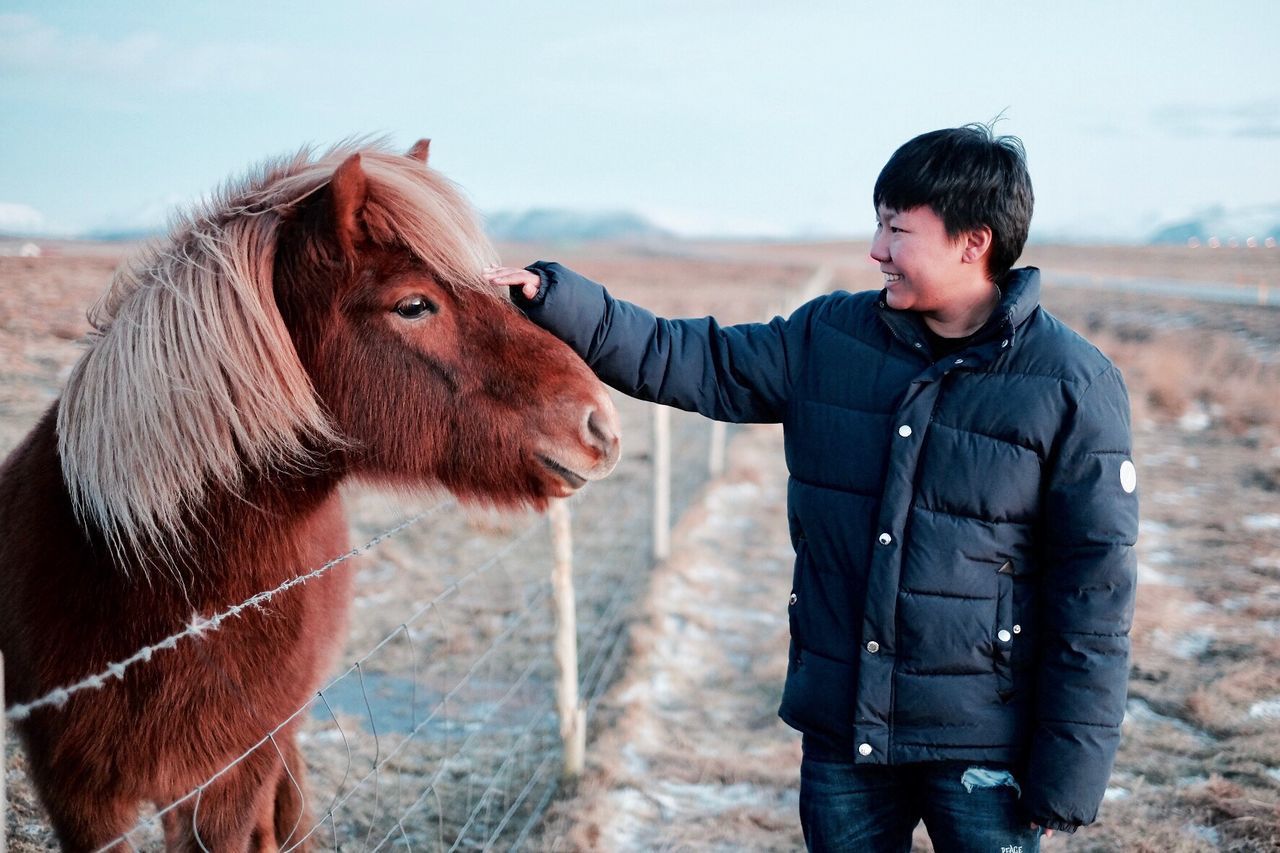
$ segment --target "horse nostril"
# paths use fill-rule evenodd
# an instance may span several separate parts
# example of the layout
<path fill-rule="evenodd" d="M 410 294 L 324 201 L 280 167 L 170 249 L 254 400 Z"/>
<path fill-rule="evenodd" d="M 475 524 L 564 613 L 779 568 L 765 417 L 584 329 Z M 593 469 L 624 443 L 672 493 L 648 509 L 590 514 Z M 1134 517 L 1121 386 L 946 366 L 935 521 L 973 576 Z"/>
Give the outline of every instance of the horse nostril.
<path fill-rule="evenodd" d="M 585 443 L 607 455 L 611 453 L 618 443 L 618 435 L 616 421 L 616 415 L 612 416 L 612 406 L 607 412 L 597 408 L 593 408 L 588 411 L 585 423 L 585 433 L 583 437 Z"/>
<path fill-rule="evenodd" d="M 589 434 L 601 442 L 607 442 L 608 438 L 608 434 L 600 426 L 598 413 L 593 409 L 588 416 L 587 423 Z"/>

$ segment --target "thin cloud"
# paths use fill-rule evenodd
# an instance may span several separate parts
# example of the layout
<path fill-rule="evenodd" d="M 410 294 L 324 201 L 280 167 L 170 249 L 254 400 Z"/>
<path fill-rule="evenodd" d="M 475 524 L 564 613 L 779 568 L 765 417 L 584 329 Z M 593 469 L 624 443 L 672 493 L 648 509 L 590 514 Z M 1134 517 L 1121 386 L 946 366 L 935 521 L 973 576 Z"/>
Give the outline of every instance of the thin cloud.
<path fill-rule="evenodd" d="M 204 90 L 266 90 L 277 85 L 297 67 L 299 57 L 284 45 L 251 40 L 177 44 L 155 32 L 139 31 L 111 39 L 92 34 L 68 33 L 29 14 L 0 14 L 0 72 L 13 76 L 26 75 L 39 79 L 116 80 L 157 91 L 180 92 Z"/>
<path fill-rule="evenodd" d="M 1241 102 L 1168 104 L 1155 110 L 1152 115 L 1153 124 L 1159 129 L 1176 136 L 1191 137 L 1213 137 L 1273 138 L 1280 137 L 1280 99 L 1265 99 Z"/>

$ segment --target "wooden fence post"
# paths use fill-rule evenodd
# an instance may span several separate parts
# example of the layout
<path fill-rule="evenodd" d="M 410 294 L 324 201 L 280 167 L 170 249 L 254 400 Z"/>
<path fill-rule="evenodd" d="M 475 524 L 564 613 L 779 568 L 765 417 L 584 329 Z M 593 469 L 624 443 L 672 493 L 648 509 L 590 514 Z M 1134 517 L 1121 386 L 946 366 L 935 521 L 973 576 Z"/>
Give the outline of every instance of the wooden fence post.
<path fill-rule="evenodd" d="M 653 559 L 659 561 L 667 559 L 670 555 L 671 470 L 670 425 L 670 408 L 658 404 L 654 409 L 653 459 L 654 467 Z"/>
<path fill-rule="evenodd" d="M 721 421 L 713 421 L 711 427 L 709 462 L 709 475 L 713 478 L 720 476 L 724 473 L 727 434 L 726 423 Z"/>
<path fill-rule="evenodd" d="M 564 500 L 553 500 L 549 506 L 554 559 L 552 582 L 556 632 L 553 654 L 558 668 L 557 707 L 564 750 L 564 774 L 569 777 L 578 777 L 584 770 L 586 729 L 585 708 L 579 699 L 577 633 L 572 561 L 572 539 L 569 510 Z"/>

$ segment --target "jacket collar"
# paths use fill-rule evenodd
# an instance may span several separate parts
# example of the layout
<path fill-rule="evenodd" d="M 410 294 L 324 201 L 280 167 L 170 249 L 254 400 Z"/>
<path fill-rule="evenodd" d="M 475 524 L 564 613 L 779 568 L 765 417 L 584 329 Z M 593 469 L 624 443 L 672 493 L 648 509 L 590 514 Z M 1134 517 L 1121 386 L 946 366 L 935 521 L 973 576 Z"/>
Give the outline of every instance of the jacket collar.
<path fill-rule="evenodd" d="M 1039 268 L 1034 267 L 1011 269 L 1000 281 L 1001 302 L 977 334 L 974 345 L 995 338 L 1003 339 L 1002 349 L 1008 348 L 1013 344 L 1016 331 L 1031 317 L 1039 306 L 1041 289 Z M 897 310 L 887 307 L 883 289 L 877 301 L 879 315 L 899 339 L 919 350 L 924 349 L 923 320 L 914 312 Z"/>
<path fill-rule="evenodd" d="M 1025 267 L 1011 270 L 1001 279 L 1002 300 L 995 313 L 1003 316 L 1012 328 L 1017 329 L 1027 320 L 1039 305 L 1041 292 L 1040 271 L 1037 267 Z"/>

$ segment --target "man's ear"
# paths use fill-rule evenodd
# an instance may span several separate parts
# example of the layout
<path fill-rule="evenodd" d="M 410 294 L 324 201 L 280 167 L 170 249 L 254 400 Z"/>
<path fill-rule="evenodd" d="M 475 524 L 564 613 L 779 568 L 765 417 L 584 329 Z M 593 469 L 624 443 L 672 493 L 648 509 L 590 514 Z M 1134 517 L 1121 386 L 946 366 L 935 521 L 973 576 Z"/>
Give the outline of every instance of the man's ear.
<path fill-rule="evenodd" d="M 963 263 L 985 263 L 985 259 L 991 248 L 993 237 L 992 232 L 989 226 L 983 225 L 966 233 L 963 237 L 964 242 L 962 254 Z"/>
<path fill-rule="evenodd" d="M 367 180 L 361 164 L 360 154 L 356 153 L 347 158 L 334 172 L 330 185 L 335 235 L 345 257 L 351 262 L 356 259 L 356 246 L 363 242 L 366 236 L 362 213 L 367 197 Z"/>

